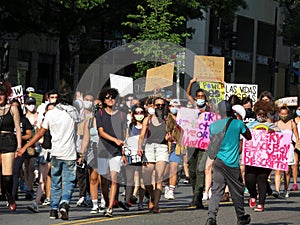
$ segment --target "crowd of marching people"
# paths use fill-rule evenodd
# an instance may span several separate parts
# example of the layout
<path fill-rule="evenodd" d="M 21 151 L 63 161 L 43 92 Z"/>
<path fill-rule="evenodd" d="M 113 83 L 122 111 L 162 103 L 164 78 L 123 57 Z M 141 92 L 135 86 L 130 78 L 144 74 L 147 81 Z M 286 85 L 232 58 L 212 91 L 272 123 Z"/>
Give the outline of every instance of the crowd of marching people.
<path fill-rule="evenodd" d="M 28 95 L 24 96 L 24 106 L 17 99 L 10 99 L 11 87 L 8 81 L 0 80 L 0 125 L 1 189 L 2 199 L 6 201 L 9 210 L 13 212 L 17 209 L 17 203 L 20 199 L 18 193 L 23 190 L 26 199 L 33 202 L 26 208 L 33 212 L 38 213 L 41 204 L 50 206 L 50 219 L 69 219 L 70 203 L 75 186 L 79 188 L 79 197 L 76 201 L 76 207 L 90 207 L 90 213 L 112 217 L 114 207 L 120 207 L 127 211 L 137 203 L 137 210 L 147 210 L 159 214 L 161 197 L 173 201 L 176 197 L 176 187 L 178 183 L 178 167 L 182 162 L 185 175 L 184 183 L 191 184 L 192 196 L 190 206 L 199 209 L 204 209 L 203 201 L 209 200 L 207 225 L 215 225 L 220 201 L 228 201 L 231 196 L 236 213 L 238 224 L 249 224 L 251 219 L 244 209 L 244 193 L 249 193 L 249 206 L 256 212 L 264 212 L 267 195 L 272 195 L 276 198 L 288 198 L 291 191 L 298 190 L 297 180 L 300 149 L 299 139 L 300 125 L 300 107 L 292 110 L 285 105 L 278 107 L 269 91 L 262 92 L 256 103 L 249 97 L 240 98 L 233 94 L 227 101 L 223 100 L 217 106 L 213 104 L 205 90 L 199 89 L 193 94 L 191 90 L 196 81 L 192 79 L 187 88 L 187 102 L 158 94 L 140 100 L 131 94 L 121 98 L 117 89 L 108 87 L 101 90 L 97 96 L 90 92 L 78 91 L 74 95 L 68 86 L 61 87 L 57 90 L 52 90 L 45 94 L 44 102 L 37 107 L 36 99 L 30 96 L 31 89 L 27 89 Z M 270 133 L 279 132 L 290 134 L 292 138 L 288 159 L 288 170 L 285 171 L 241 164 L 242 137 L 251 141 L 251 129 L 263 129 Z M 220 132 L 224 134 L 215 154 L 199 147 L 183 146 L 181 140 L 184 130 L 177 122 L 177 113 L 181 107 L 196 109 L 199 117 L 206 112 L 215 112 L 221 117 L 209 126 L 211 139 Z M 274 191 L 270 186 L 270 178 L 274 172 Z M 125 193 L 120 193 L 120 183 L 124 184 Z M 291 175 L 293 184 L 290 188 Z"/>

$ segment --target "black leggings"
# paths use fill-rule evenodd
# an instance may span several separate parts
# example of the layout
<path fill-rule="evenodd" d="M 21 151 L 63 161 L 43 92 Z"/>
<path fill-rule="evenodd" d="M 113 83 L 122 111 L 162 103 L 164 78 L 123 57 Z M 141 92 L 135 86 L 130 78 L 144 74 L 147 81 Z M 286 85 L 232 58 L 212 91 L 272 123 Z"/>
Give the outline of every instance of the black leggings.
<path fill-rule="evenodd" d="M 257 194 L 256 183 L 258 187 L 259 200 L 258 203 L 264 205 L 265 203 L 266 196 L 268 184 L 268 177 L 272 170 L 267 168 L 263 168 L 250 166 L 245 165 L 245 182 L 251 198 L 257 198 Z"/>

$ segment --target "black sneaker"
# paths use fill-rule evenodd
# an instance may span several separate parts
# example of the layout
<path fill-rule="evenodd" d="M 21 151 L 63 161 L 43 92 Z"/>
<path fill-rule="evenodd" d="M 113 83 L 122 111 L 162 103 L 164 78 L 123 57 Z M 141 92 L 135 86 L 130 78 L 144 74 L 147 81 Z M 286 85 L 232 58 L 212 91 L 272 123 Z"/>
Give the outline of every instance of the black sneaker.
<path fill-rule="evenodd" d="M 129 207 L 121 201 L 119 201 L 118 204 L 118 206 L 125 210 L 125 211 L 129 211 Z"/>
<path fill-rule="evenodd" d="M 50 214 L 49 218 L 52 219 L 58 219 L 58 211 L 56 209 L 52 209 L 50 210 Z"/>
<path fill-rule="evenodd" d="M 204 205 L 201 203 L 197 203 L 196 205 L 196 209 L 204 209 Z"/>
<path fill-rule="evenodd" d="M 69 214 L 68 216 L 70 206 L 65 202 L 64 202 L 60 204 L 59 209 L 59 210 L 61 214 L 61 219 L 64 220 L 68 220 L 69 218 Z"/>
<path fill-rule="evenodd" d="M 246 214 L 242 216 L 243 217 L 238 218 L 237 225 L 245 225 L 250 224 L 251 220 L 251 218 L 249 214 Z"/>
<path fill-rule="evenodd" d="M 205 225 L 217 225 L 216 220 L 212 218 L 208 218 L 208 219 Z"/>

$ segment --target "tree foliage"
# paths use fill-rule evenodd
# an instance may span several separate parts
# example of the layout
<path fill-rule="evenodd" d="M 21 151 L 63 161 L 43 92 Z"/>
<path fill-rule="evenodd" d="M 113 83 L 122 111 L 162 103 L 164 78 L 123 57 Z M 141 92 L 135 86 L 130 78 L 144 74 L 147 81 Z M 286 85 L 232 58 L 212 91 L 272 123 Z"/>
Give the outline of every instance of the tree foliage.
<path fill-rule="evenodd" d="M 288 43 L 292 45 L 299 46 L 300 46 L 300 2 L 296 0 L 279 0 L 281 6 L 283 10 L 284 16 L 284 22 L 282 26 L 282 30 L 281 34 Z"/>
<path fill-rule="evenodd" d="M 60 76 L 68 82 L 71 83 L 69 75 L 70 61 L 72 54 L 70 51 L 70 38 L 80 36 L 80 34 L 84 32 L 83 22 L 92 10 L 96 8 L 100 9 L 104 6 L 105 0 L 27 0 L 3 0 L 0 2 L 1 14 L 1 18 L 0 28 L 2 32 L 13 33 L 18 33 L 20 36 L 26 34 L 32 33 L 38 35 L 45 34 L 58 40 L 59 41 L 60 61 Z"/>
<path fill-rule="evenodd" d="M 161 65 L 162 59 L 166 62 L 172 61 L 180 49 L 172 49 L 168 44 L 163 45 L 159 45 L 158 42 L 170 42 L 178 45 L 183 43 L 187 37 L 191 37 L 193 31 L 186 27 L 186 20 L 196 18 L 205 19 L 203 13 L 209 10 L 215 16 L 219 16 L 225 21 L 229 23 L 233 21 L 235 16 L 235 12 L 240 8 L 247 8 L 246 0 L 172 0 L 142 0 L 137 6 L 138 14 L 130 14 L 127 17 L 129 21 L 121 23 L 130 29 L 124 37 L 131 42 L 140 42 L 140 45 L 136 46 L 132 46 L 135 53 L 141 55 L 141 62 L 137 63 L 138 72 L 132 77 L 136 78 L 145 75 L 146 70 L 153 67 Z M 142 61 L 150 58 L 155 59 L 152 62 Z M 147 43 L 143 44 L 145 40 L 152 40 L 151 44 Z"/>

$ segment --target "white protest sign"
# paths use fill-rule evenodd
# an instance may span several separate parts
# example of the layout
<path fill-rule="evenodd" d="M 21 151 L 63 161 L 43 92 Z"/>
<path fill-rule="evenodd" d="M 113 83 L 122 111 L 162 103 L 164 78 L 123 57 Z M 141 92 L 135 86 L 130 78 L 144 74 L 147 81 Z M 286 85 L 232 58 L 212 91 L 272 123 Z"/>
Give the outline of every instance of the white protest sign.
<path fill-rule="evenodd" d="M 252 99 L 253 103 L 257 101 L 258 89 L 258 85 L 254 84 L 241 84 L 229 83 L 225 83 L 225 97 L 224 95 L 225 100 L 228 100 L 231 95 L 236 95 L 241 99 L 248 96 Z"/>
<path fill-rule="evenodd" d="M 12 87 L 12 96 L 9 96 L 9 100 L 16 99 L 21 103 L 22 106 L 24 104 L 24 100 L 23 91 L 22 85 L 20 85 Z"/>
<path fill-rule="evenodd" d="M 279 107 L 283 106 L 284 104 L 288 106 L 298 106 L 298 97 L 296 96 L 294 97 L 287 97 L 276 100 L 275 102 L 278 106 Z"/>
<path fill-rule="evenodd" d="M 128 94 L 132 94 L 133 92 L 133 78 L 122 76 L 114 74 L 110 74 L 110 83 L 112 88 L 114 88 L 118 89 L 119 92 L 121 97 L 122 97 Z"/>

